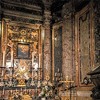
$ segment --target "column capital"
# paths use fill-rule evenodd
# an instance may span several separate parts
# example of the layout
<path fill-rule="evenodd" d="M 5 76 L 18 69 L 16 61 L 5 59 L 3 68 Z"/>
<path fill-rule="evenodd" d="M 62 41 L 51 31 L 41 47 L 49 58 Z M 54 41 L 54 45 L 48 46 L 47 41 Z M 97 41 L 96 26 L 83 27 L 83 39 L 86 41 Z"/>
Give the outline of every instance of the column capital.
<path fill-rule="evenodd" d="M 52 4 L 52 0 L 42 0 L 44 4 L 45 10 L 50 10 L 51 4 Z"/>
<path fill-rule="evenodd" d="M 49 11 L 45 10 L 44 13 L 44 27 L 47 28 L 45 27 L 50 28 L 51 18 L 52 18 L 51 13 L 51 11 Z"/>

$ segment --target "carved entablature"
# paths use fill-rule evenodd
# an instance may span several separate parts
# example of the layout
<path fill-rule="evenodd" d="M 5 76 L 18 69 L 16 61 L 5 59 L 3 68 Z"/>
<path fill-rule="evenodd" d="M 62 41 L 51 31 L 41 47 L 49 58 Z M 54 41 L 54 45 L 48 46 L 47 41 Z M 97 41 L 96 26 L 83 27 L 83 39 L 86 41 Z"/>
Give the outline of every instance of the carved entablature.
<path fill-rule="evenodd" d="M 44 21 L 46 24 L 50 24 L 51 16 L 51 12 L 49 11 L 44 11 Z"/>
<path fill-rule="evenodd" d="M 37 9 L 32 9 L 35 7 L 31 8 L 31 9 L 27 7 L 19 6 L 21 5 L 16 6 L 12 4 L 8 3 L 10 4 L 6 3 L 1 3 L 2 8 L 5 10 L 10 10 L 19 12 L 23 12 L 27 14 L 41 15 L 42 15 L 42 11 L 40 7 L 39 11 L 38 9 L 36 10 Z"/>
<path fill-rule="evenodd" d="M 65 18 L 65 19 L 70 17 L 73 10 L 72 7 L 73 9 L 72 4 L 70 1 L 68 4 L 67 2 L 64 6 L 63 4 L 62 13 L 62 17 Z"/>
<path fill-rule="evenodd" d="M 14 21 L 27 23 L 38 24 L 42 24 L 44 22 L 41 20 L 36 20 L 33 18 L 34 19 L 20 17 L 17 16 L 5 15 L 3 17 L 11 20 Z"/>
<path fill-rule="evenodd" d="M 42 23 L 43 18 L 42 17 L 42 8 L 38 6 L 30 5 L 22 3 L 23 2 L 25 1 L 19 0 L 19 2 L 14 2 L 18 0 L 13 1 L 11 0 L 3 0 L 1 3 L 1 7 L 2 7 L 1 11 L 3 12 L 3 16 L 1 17 L 11 19 L 13 21 L 15 21 L 27 23 L 33 23 L 31 24 L 38 23 Z"/>
<path fill-rule="evenodd" d="M 39 1 L 35 0 L 4 0 L 2 1 L 6 1 L 14 3 L 24 4 L 25 5 L 26 4 L 34 6 L 34 5 L 37 6 L 42 6 L 43 5 L 42 0 L 37 0 Z"/>

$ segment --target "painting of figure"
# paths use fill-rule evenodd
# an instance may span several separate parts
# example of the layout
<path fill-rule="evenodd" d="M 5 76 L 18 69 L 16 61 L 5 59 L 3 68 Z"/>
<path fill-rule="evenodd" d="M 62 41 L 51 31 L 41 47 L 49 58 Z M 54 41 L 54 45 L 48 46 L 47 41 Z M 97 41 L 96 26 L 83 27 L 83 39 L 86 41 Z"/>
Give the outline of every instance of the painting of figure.
<path fill-rule="evenodd" d="M 29 58 L 29 44 L 18 44 L 18 50 L 17 55 L 18 53 L 18 58 Z"/>

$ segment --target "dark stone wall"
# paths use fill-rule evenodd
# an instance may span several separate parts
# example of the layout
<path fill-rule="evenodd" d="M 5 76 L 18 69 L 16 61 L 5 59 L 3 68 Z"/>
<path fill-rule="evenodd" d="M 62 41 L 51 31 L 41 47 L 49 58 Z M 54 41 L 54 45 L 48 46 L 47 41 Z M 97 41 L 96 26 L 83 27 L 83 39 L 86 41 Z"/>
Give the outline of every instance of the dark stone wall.
<path fill-rule="evenodd" d="M 96 66 L 100 65 L 100 0 L 94 0 L 94 15 L 95 13 L 94 20 L 94 27 L 95 41 L 95 60 Z"/>

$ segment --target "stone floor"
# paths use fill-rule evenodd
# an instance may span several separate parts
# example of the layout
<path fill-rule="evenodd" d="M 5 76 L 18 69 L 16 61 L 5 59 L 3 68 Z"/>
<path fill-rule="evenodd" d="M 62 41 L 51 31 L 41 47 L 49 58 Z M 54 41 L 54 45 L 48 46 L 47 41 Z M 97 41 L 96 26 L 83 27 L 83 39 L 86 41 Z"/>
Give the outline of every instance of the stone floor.
<path fill-rule="evenodd" d="M 90 98 L 91 92 L 92 91 L 77 91 L 77 93 L 75 92 L 70 95 L 70 91 L 69 93 L 67 92 L 62 94 L 61 98 L 63 98 L 60 100 L 92 100 L 91 96 Z"/>

